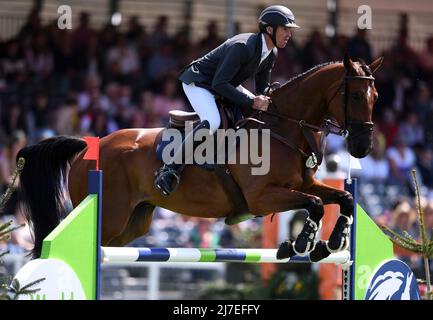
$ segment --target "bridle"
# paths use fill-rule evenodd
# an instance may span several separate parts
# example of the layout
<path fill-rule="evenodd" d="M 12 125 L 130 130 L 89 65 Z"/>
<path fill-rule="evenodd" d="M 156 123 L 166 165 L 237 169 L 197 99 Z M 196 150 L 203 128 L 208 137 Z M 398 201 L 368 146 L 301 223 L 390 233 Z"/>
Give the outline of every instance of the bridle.
<path fill-rule="evenodd" d="M 343 88 L 341 92 L 342 97 L 342 101 L 344 116 L 344 126 L 342 127 L 335 123 L 331 122 L 331 126 L 338 128 L 340 130 L 337 132 L 329 132 L 331 133 L 339 135 L 345 138 L 349 138 L 349 127 L 360 127 L 360 130 L 356 130 L 357 134 L 351 138 L 354 138 L 364 132 L 362 131 L 372 131 L 374 126 L 373 122 L 357 122 L 349 120 L 349 110 L 348 105 L 349 89 L 348 82 L 351 80 L 366 80 L 373 81 L 376 79 L 372 76 L 350 76 L 346 73 L 340 85 L 337 90 L 329 101 L 328 103 L 329 105 L 336 96 L 338 92 Z"/>
<path fill-rule="evenodd" d="M 321 164 L 323 157 L 324 139 L 328 134 L 332 134 L 344 137 L 345 139 L 349 138 L 349 133 L 349 128 L 356 127 L 360 129 L 352 131 L 357 133 L 350 137 L 352 139 L 366 132 L 371 132 L 374 126 L 373 122 L 362 122 L 350 121 L 348 113 L 348 104 L 349 88 L 348 84 L 350 80 L 365 80 L 374 81 L 375 79 L 372 75 L 364 76 L 349 76 L 346 71 L 343 79 L 336 91 L 328 102 L 328 106 L 340 91 L 343 105 L 344 121 L 343 127 L 329 119 L 325 119 L 323 124 L 319 126 L 307 123 L 305 120 L 299 120 L 288 117 L 280 113 L 276 105 L 271 101 L 270 105 L 273 106 L 276 112 L 270 110 L 266 111 L 255 111 L 250 117 L 242 119 L 236 124 L 236 128 L 240 128 L 247 122 L 252 121 L 258 123 L 262 129 L 266 123 L 262 120 L 262 116 L 265 115 L 276 117 L 285 121 L 296 123 L 302 130 L 304 136 L 308 143 L 312 152 L 309 156 L 299 147 L 288 139 L 278 134 L 271 130 L 269 135 L 298 152 L 307 160 L 306 166 L 312 168 Z M 313 132 L 323 132 L 318 146 Z M 310 160 L 310 165 L 308 164 Z"/>

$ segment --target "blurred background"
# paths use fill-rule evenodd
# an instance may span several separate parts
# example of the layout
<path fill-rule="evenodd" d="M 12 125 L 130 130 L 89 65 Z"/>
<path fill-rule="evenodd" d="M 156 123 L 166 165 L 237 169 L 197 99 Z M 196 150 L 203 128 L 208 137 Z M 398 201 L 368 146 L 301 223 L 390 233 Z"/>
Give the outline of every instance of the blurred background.
<path fill-rule="evenodd" d="M 257 32 L 257 17 L 262 9 L 271 4 L 284 4 L 293 11 L 300 29 L 296 29 L 286 48 L 280 51 L 273 73 L 273 81 L 285 82 L 293 76 L 323 62 L 341 60 L 346 51 L 353 59 L 362 58 L 368 63 L 380 56 L 385 57 L 382 67 L 375 75 L 379 98 L 374 109 L 375 141 L 373 153 L 360 161 L 363 169 L 351 173 L 360 180 L 360 202 L 373 219 L 400 232 L 406 230 L 415 238 L 419 236 L 410 170 L 415 167 L 420 181 L 428 234 L 433 228 L 433 70 L 433 6 L 430 0 L 378 0 L 374 1 L 338 0 L 267 1 L 263 0 L 78 0 L 74 1 L 38 0 L 0 0 L 0 192 L 4 192 L 15 165 L 15 154 L 24 146 L 55 135 L 90 135 L 102 137 L 118 129 L 134 127 L 160 127 L 167 124 L 169 109 L 191 109 L 176 77 L 181 67 L 216 47 L 229 37 L 242 32 Z M 282 265 L 266 285 L 260 282 L 260 265 L 213 264 L 195 268 L 179 266 L 176 272 L 156 264 L 141 268 L 130 266 L 104 269 L 102 297 L 106 299 L 290 298 L 297 299 L 321 299 L 316 266 Z M 261 247 L 262 219 L 254 219 L 229 228 L 222 221 L 187 218 L 163 209 L 157 209 L 150 233 L 130 244 L 138 246 L 195 247 Z M 12 275 L 26 259 L 26 252 L 33 246 L 28 227 L 14 232 L 11 241 L 0 243 L 0 250 L 11 251 L 4 267 Z M 344 141 L 338 137 L 328 136 L 325 162 L 318 174 L 323 177 L 337 170 L 347 170 L 347 157 Z M 17 223 L 24 222 L 14 196 L 0 216 L 1 223 L 12 218 Z M 62 29 L 58 27 L 60 5 L 69 5 L 72 16 L 72 29 Z M 358 30 L 357 21 L 365 11 L 358 11 L 364 4 L 371 8 L 371 30 Z M 399 252 L 418 277 L 424 277 L 421 258 Z M 244 85 L 251 89 L 251 82 Z"/>

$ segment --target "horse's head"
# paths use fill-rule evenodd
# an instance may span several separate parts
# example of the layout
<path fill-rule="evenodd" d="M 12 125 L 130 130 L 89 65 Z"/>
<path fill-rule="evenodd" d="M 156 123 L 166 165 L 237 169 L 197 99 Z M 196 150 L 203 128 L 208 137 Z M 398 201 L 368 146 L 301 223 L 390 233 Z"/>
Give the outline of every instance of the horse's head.
<path fill-rule="evenodd" d="M 373 74 L 381 65 L 383 58 L 378 58 L 368 66 L 362 62 L 354 62 L 346 54 L 343 62 L 345 70 L 344 77 L 336 93 L 329 101 L 329 111 L 336 119 L 344 131 L 348 134 L 347 138 L 348 150 L 353 157 L 360 158 L 365 157 L 371 150 L 373 142 L 373 126 L 372 117 L 373 107 L 378 97 L 378 94 L 374 85 L 374 79 Z"/>

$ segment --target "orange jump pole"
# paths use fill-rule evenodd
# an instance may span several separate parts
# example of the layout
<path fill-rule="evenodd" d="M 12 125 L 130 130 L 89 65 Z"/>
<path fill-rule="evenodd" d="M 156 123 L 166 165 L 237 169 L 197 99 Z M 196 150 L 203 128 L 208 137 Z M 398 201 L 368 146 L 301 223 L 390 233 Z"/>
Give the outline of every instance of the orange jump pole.
<path fill-rule="evenodd" d="M 278 226 L 279 222 L 278 215 L 274 217 L 271 223 L 271 218 L 272 214 L 268 214 L 263 220 L 262 229 L 263 227 L 262 234 L 262 248 L 267 249 L 274 249 L 276 246 L 278 241 L 277 236 L 278 238 Z M 261 266 L 261 278 L 263 283 L 267 283 L 267 282 L 277 270 L 277 265 L 273 263 L 262 263 Z"/>

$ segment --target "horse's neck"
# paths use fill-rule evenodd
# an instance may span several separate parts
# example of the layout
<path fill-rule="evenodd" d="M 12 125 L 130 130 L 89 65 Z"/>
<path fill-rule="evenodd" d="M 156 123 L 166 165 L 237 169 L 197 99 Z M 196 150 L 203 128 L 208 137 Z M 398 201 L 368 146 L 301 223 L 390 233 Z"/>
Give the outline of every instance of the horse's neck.
<path fill-rule="evenodd" d="M 323 121 L 328 112 L 326 104 L 326 98 L 329 94 L 329 90 L 333 87 L 336 82 L 341 81 L 344 71 L 342 67 L 338 65 L 330 65 L 316 71 L 308 75 L 301 79 L 297 80 L 298 83 L 290 84 L 285 88 L 282 87 L 273 99 L 278 111 L 291 118 L 299 120 L 304 120 L 308 123 L 316 125 L 320 125 Z"/>

